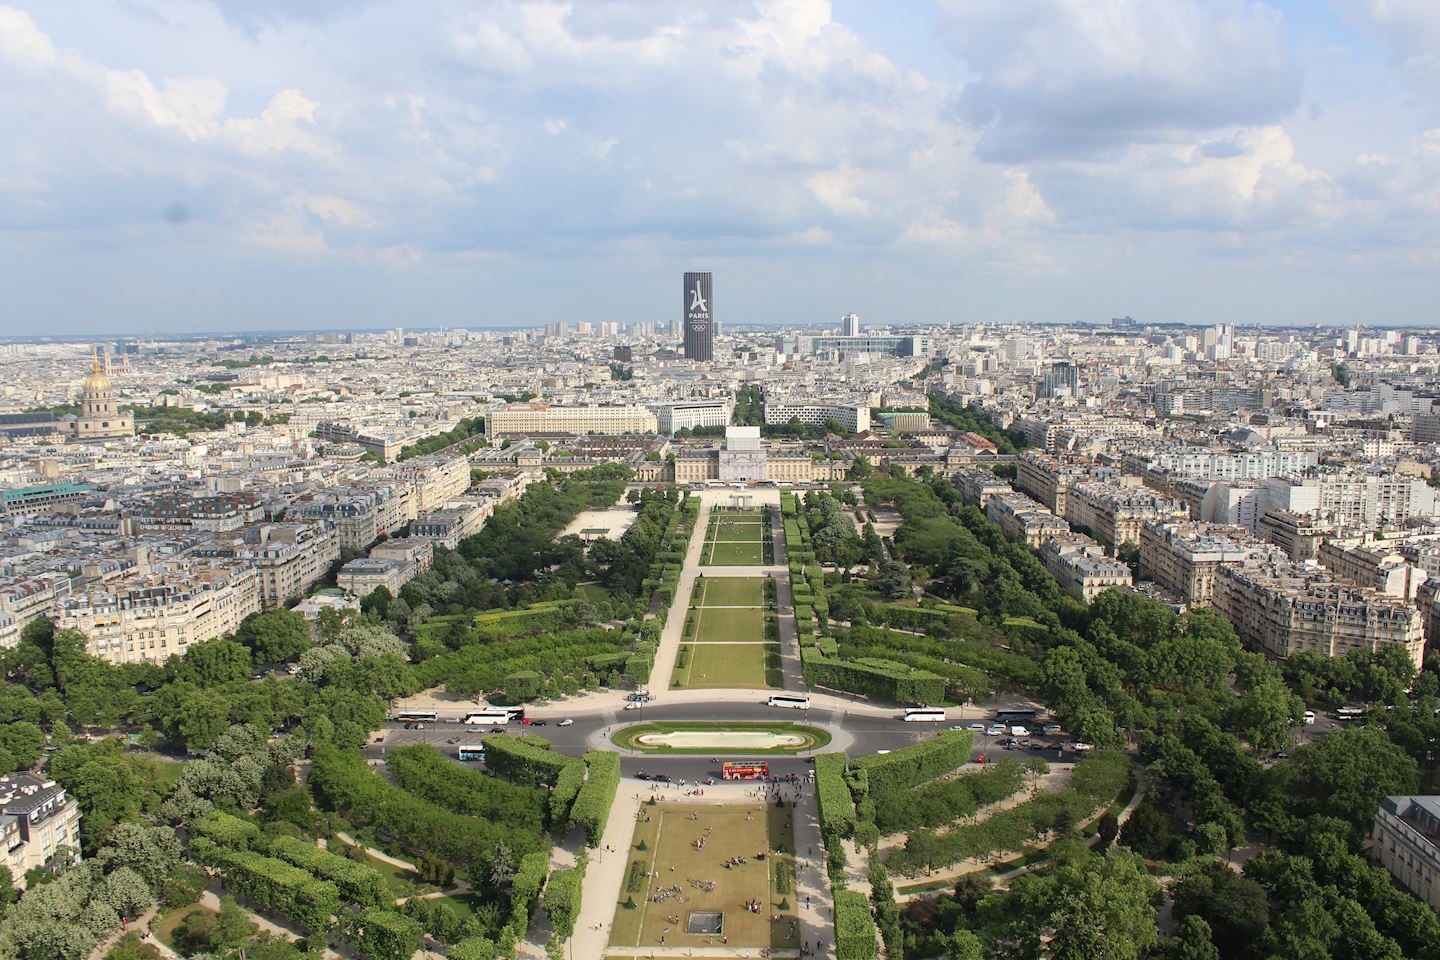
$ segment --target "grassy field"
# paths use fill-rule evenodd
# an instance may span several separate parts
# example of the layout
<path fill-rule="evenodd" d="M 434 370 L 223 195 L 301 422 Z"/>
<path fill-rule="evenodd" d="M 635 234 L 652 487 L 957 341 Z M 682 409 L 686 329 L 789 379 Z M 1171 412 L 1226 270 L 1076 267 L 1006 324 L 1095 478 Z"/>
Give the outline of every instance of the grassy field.
<path fill-rule="evenodd" d="M 618 747 L 662 754 L 728 756 L 785 755 L 821 749 L 831 741 L 831 735 L 823 728 L 787 722 L 659 721 L 627 727 L 614 733 L 611 739 Z M 712 747 L 681 748 L 636 744 L 636 738 L 647 734 L 680 731 L 703 731 L 707 730 L 796 734 L 806 738 L 806 742 L 798 746 L 762 749 L 745 749 L 737 753 Z"/>
<path fill-rule="evenodd" d="M 757 642 L 766 640 L 764 629 L 765 610 L 761 607 L 719 608 L 699 608 L 692 611 L 695 621 L 695 631 L 692 639 L 698 642 L 741 641 L 752 641 Z"/>
<path fill-rule="evenodd" d="M 764 605 L 764 578 L 756 577 L 700 577 L 695 582 L 695 589 L 692 599 L 692 606 L 748 606 L 759 607 Z"/>
<path fill-rule="evenodd" d="M 150 926 L 151 933 L 165 946 L 175 949 L 175 931 L 190 913 L 203 913 L 212 914 L 216 912 L 196 903 L 165 911 L 159 914 L 151 921 Z"/>
<path fill-rule="evenodd" d="M 772 657 L 777 660 L 780 654 L 779 645 L 774 643 L 688 643 L 681 646 L 681 665 L 677 664 L 672 688 L 781 688 L 783 683 L 780 669 L 767 663 Z"/>
<path fill-rule="evenodd" d="M 799 945 L 795 921 L 797 898 L 792 885 L 777 890 L 777 874 L 793 876 L 791 811 L 763 804 L 714 806 L 708 805 L 660 804 L 642 807 L 629 855 L 626 878 L 616 910 L 610 941 L 612 947 L 656 947 L 699 948 L 722 945 L 722 936 L 685 933 L 689 911 L 717 911 L 723 915 L 724 945 L 730 948 L 796 949 Z M 743 908 L 747 900 L 761 903 L 758 915 Z M 713 882 L 714 890 L 697 889 L 690 881 Z M 748 862 L 727 868 L 726 860 L 743 856 Z M 667 889 L 671 893 L 658 903 L 654 899 Z M 695 846 L 699 838 L 705 839 L 703 850 Z"/>
<path fill-rule="evenodd" d="M 763 539 L 764 524 L 760 521 L 722 519 L 711 519 L 706 538 L 717 541 L 751 541 L 758 542 Z"/>
<path fill-rule="evenodd" d="M 751 542 L 733 542 L 715 541 L 707 542 L 702 549 L 701 563 L 706 565 L 759 566 L 764 562 L 764 554 L 763 545 L 758 540 Z"/>
<path fill-rule="evenodd" d="M 710 565 L 758 565 L 764 562 L 763 525 L 759 512 L 752 513 L 718 514 L 712 513 L 706 532 L 706 540 L 702 551 L 701 562 Z"/>

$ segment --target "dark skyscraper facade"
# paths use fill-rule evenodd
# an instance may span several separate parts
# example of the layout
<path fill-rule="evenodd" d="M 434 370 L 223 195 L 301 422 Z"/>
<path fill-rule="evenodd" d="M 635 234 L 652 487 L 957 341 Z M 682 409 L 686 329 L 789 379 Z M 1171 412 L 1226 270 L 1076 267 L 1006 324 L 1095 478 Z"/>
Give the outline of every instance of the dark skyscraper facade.
<path fill-rule="evenodd" d="M 713 356 L 713 274 L 706 272 L 687 272 L 684 276 L 684 348 L 687 359 L 702 361 L 711 361 Z"/>

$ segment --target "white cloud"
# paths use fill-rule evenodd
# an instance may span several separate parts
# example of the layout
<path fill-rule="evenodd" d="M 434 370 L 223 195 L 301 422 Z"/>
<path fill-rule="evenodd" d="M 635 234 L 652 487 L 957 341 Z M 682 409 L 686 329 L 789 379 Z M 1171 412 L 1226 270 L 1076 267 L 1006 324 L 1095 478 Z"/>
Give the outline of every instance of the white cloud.
<path fill-rule="evenodd" d="M 1163 142 L 1185 137 L 1186 133 L 1276 121 L 1298 105 L 1301 72 L 1287 50 L 1281 18 L 1266 6 L 1241 0 L 1165 0 L 1032 0 L 1022 3 L 997 3 L 984 0 L 941 0 L 947 39 L 972 76 L 954 102 L 957 115 L 983 132 L 977 148 L 983 157 L 1010 162 L 1059 157 L 1110 155 L 1132 143 Z"/>

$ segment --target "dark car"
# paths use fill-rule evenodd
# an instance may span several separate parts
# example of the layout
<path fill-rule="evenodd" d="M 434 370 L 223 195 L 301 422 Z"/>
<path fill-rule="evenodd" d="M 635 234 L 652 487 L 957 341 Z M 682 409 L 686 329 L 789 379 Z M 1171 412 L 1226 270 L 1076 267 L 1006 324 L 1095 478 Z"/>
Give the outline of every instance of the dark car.
<path fill-rule="evenodd" d="M 542 719 L 532 720 L 531 725 L 535 727 L 547 725 L 547 721 Z"/>

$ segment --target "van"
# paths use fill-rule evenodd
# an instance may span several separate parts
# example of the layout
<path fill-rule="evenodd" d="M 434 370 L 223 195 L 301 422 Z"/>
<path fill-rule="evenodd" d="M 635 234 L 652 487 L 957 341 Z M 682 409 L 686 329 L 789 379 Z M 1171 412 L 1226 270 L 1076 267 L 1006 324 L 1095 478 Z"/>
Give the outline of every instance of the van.
<path fill-rule="evenodd" d="M 1009 732 L 1012 737 L 1027 737 L 1030 735 L 1030 731 L 1024 725 L 1013 725 L 1009 727 Z"/>
<path fill-rule="evenodd" d="M 1308 709 L 1304 711 L 1303 718 L 1304 725 L 1314 725 L 1316 722 L 1316 715 L 1314 711 Z"/>

